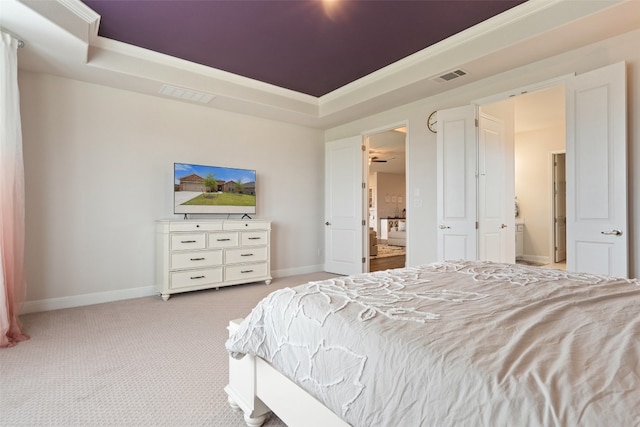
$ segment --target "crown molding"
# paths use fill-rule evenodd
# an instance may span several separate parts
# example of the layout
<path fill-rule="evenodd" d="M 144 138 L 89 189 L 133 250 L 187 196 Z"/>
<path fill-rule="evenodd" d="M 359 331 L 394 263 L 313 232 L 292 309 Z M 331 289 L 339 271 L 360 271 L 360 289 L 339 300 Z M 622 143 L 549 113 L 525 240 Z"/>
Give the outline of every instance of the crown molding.
<path fill-rule="evenodd" d="M 453 69 L 464 68 L 464 63 L 514 45 L 535 36 L 588 16 L 607 8 L 634 0 L 587 1 L 578 2 L 569 0 L 529 0 L 517 6 L 394 63 L 333 91 L 319 98 L 321 115 L 332 114 L 355 103 L 382 96 L 389 92 L 414 84 L 426 83 L 433 78 Z M 505 32 L 509 32 L 509 37 L 504 37 Z"/>
<path fill-rule="evenodd" d="M 561 0 L 530 0 L 512 9 L 319 98 L 98 36 L 100 16 L 79 0 L 1 0 L 3 12 L 0 16 L 1 27 L 20 35 L 27 44 L 20 54 L 20 69 L 42 72 L 153 96 L 162 96 L 159 92 L 164 84 L 212 94 L 217 97 L 202 107 L 219 109 L 312 127 L 325 129 L 428 98 L 490 76 L 546 58 L 640 26 L 635 18 L 640 8 L 640 0 L 595 0 L 583 1 Z M 463 68 L 469 75 L 446 83 L 436 83 L 431 78 L 456 68 Z"/>

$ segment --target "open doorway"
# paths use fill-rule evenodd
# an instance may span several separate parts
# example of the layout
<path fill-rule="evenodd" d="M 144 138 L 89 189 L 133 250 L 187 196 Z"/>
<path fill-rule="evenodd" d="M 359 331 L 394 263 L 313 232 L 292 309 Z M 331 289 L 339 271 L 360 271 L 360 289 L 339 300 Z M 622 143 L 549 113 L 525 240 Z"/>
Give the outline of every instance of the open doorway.
<path fill-rule="evenodd" d="M 565 89 L 562 84 L 537 91 L 520 95 L 496 103 L 481 106 L 480 110 L 499 117 L 511 124 L 513 144 L 515 191 L 515 246 L 516 262 L 525 264 L 565 269 L 566 249 L 566 221 L 564 212 L 566 205 L 565 167 L 553 167 L 560 161 L 564 166 L 564 154 L 566 147 Z"/>
<path fill-rule="evenodd" d="M 367 135 L 368 147 L 368 214 L 369 230 L 367 234 L 369 253 L 369 271 L 377 271 L 404 267 L 406 263 L 406 235 L 407 231 L 406 200 L 406 127 L 399 127 L 394 129 Z"/>

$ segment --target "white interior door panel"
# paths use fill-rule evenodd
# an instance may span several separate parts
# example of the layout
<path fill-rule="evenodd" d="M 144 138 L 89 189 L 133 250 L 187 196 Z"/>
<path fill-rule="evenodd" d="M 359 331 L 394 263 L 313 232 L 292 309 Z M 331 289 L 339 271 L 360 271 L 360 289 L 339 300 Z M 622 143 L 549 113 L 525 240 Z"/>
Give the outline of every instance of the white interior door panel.
<path fill-rule="evenodd" d="M 349 275 L 363 272 L 363 228 L 362 221 L 364 217 L 363 201 L 364 191 L 362 184 L 364 180 L 363 170 L 364 154 L 361 137 L 357 136 L 326 143 L 325 151 L 325 263 L 324 270 L 332 273 Z"/>
<path fill-rule="evenodd" d="M 473 260 L 477 259 L 476 215 L 477 192 L 476 175 L 477 163 L 476 108 L 472 105 L 438 111 L 437 142 L 438 169 L 437 174 L 438 236 L 438 260 L 460 259 Z"/>
<path fill-rule="evenodd" d="M 508 239 L 515 241 L 514 215 L 507 217 L 506 154 L 504 126 L 498 119 L 482 114 L 480 118 L 478 150 L 478 219 L 479 259 L 484 261 L 505 262 L 515 262 L 515 246 L 507 243 Z M 513 195 L 510 195 L 509 200 L 513 200 Z"/>
<path fill-rule="evenodd" d="M 589 72 L 570 79 L 567 84 L 567 144 L 566 148 L 567 198 L 567 271 L 573 271 L 627 277 L 628 273 L 627 185 L 626 130 L 626 64 L 622 62 Z"/>

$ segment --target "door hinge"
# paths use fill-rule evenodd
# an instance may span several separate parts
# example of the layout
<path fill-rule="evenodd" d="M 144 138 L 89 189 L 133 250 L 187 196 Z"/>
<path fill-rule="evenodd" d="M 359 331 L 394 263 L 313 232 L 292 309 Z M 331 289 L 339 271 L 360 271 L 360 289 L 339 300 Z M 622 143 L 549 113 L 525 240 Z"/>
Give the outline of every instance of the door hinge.
<path fill-rule="evenodd" d="M 361 149 L 363 152 L 367 150 L 366 149 L 365 145 L 363 145 L 362 144 Z"/>
<path fill-rule="evenodd" d="M 363 265 L 366 261 L 366 259 L 364 256 L 362 259 L 362 260 Z"/>
<path fill-rule="evenodd" d="M 362 184 L 362 188 L 365 189 L 366 189 L 366 183 L 363 182 Z"/>
<path fill-rule="evenodd" d="M 477 118 L 475 120 L 475 127 L 479 127 L 479 122 Z"/>
<path fill-rule="evenodd" d="M 475 229 L 479 229 L 479 223 L 477 220 L 475 223 Z"/>
<path fill-rule="evenodd" d="M 366 220 L 363 219 L 362 221 L 362 225 L 365 226 L 366 226 Z"/>

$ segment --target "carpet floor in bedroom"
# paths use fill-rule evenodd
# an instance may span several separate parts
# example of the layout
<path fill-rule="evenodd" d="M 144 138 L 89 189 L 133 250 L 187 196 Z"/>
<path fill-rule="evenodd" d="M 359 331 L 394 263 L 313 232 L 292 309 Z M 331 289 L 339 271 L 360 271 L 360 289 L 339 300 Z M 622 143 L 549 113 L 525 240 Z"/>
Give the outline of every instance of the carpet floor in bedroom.
<path fill-rule="evenodd" d="M 270 286 L 259 283 L 173 295 L 166 303 L 158 296 L 24 315 L 21 320 L 30 340 L 0 351 L 0 426 L 202 426 L 245 427 L 242 415 L 229 407 L 224 389 L 228 381 L 228 355 L 224 347 L 228 334 L 226 329 L 229 320 L 246 316 L 261 299 L 274 290 L 337 276 L 329 273 L 315 273 L 274 279 Z M 275 416 L 265 422 L 264 427 L 286 426 Z"/>

